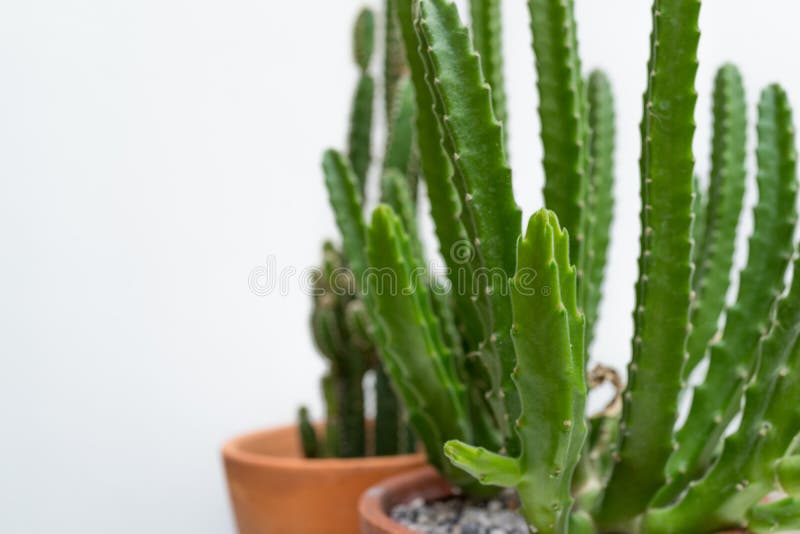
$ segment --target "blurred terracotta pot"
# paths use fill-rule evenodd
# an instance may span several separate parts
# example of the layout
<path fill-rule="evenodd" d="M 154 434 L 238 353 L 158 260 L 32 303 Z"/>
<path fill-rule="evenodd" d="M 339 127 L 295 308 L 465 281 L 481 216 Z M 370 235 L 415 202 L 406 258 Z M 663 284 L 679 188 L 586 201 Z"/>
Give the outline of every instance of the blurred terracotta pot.
<path fill-rule="evenodd" d="M 230 496 L 240 534 L 353 534 L 358 531 L 358 499 L 365 489 L 388 477 L 425 465 L 424 455 L 420 454 L 350 459 L 303 459 L 297 430 L 294 425 L 237 437 L 224 445 L 223 455 Z"/>
<path fill-rule="evenodd" d="M 389 514 L 392 508 L 399 504 L 405 503 L 420 497 L 428 501 L 444 498 L 453 495 L 451 487 L 430 465 L 422 468 L 392 477 L 368 489 L 362 496 L 359 502 L 359 510 L 362 534 L 419 534 L 419 532 L 407 528 L 391 519 Z M 745 531 L 731 531 L 718 534 L 743 534 Z"/>

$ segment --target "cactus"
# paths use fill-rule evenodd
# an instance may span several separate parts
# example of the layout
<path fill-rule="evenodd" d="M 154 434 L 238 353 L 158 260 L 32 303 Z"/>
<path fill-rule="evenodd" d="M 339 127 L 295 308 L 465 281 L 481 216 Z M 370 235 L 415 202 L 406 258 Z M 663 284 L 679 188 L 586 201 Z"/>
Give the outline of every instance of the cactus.
<path fill-rule="evenodd" d="M 298 412 L 299 428 L 301 439 L 301 443 L 305 458 L 315 458 L 319 456 L 320 448 L 316 432 L 309 418 L 307 407 L 301 407 Z"/>
<path fill-rule="evenodd" d="M 684 367 L 683 375 L 685 379 L 704 356 L 709 342 L 716 332 L 730 282 L 730 273 L 733 259 L 736 231 L 740 215 L 745 187 L 746 130 L 747 122 L 745 97 L 743 83 L 738 69 L 732 65 L 725 65 L 718 72 L 715 82 L 713 112 L 712 168 L 708 199 L 703 203 L 702 194 L 698 195 L 698 210 L 704 213 L 694 220 L 700 234 L 695 234 L 696 272 L 693 286 L 695 297 L 691 313 L 692 330 L 687 341 L 687 351 L 689 358 Z"/>
<path fill-rule="evenodd" d="M 375 37 L 375 14 L 370 10 L 365 8 L 360 12 L 353 31 L 354 51 L 354 58 L 359 70 L 359 79 L 353 102 L 351 117 L 349 140 L 349 158 L 355 172 L 359 179 L 360 190 L 363 195 L 366 182 L 368 169 L 371 161 L 371 146 L 373 111 L 373 103 L 375 92 L 375 85 L 373 77 L 369 73 L 369 67 L 373 53 Z"/>
<path fill-rule="evenodd" d="M 595 70 L 590 74 L 587 85 L 588 101 L 587 109 L 589 133 L 589 161 L 587 186 L 586 241 L 587 246 L 584 258 L 585 263 L 586 281 L 583 288 L 582 302 L 586 319 L 586 347 L 590 346 L 598 316 L 598 310 L 602 294 L 601 289 L 604 278 L 613 212 L 614 159 L 613 159 L 615 135 L 613 97 L 609 80 L 603 72 Z"/>
<path fill-rule="evenodd" d="M 668 500 L 690 480 L 699 476 L 710 463 L 718 440 L 738 410 L 742 394 L 755 364 L 754 354 L 759 340 L 766 332 L 775 299 L 782 292 L 785 274 L 792 252 L 792 237 L 796 215 L 796 186 L 794 172 L 782 172 L 781 163 L 789 154 L 780 154 L 780 135 L 789 125 L 776 108 L 776 88 L 765 92 L 762 98 L 759 117 L 758 167 L 759 200 L 755 210 L 755 224 L 747 264 L 741 275 L 739 295 L 736 304 L 728 311 L 725 327 L 720 340 L 710 347 L 710 366 L 704 383 L 696 388 L 687 420 L 676 434 L 678 447 L 667 466 L 667 476 L 673 480 L 663 492 L 662 500 Z M 728 230 L 732 233 L 738 217 L 733 217 Z M 730 258 L 725 265 L 730 268 Z"/>
<path fill-rule="evenodd" d="M 498 121 L 505 124 L 507 118 L 506 95 L 503 68 L 502 41 L 501 0 L 470 0 L 470 8 L 472 37 L 475 50 L 480 54 L 482 70 L 487 81 L 491 87 L 492 103 L 494 114 Z M 508 140 L 507 128 L 504 128 L 504 141 L 506 145 Z"/>
<path fill-rule="evenodd" d="M 346 336 L 368 361 L 380 359 L 379 390 L 390 383 L 430 461 L 450 482 L 469 494 L 487 495 L 501 487 L 516 488 L 531 531 L 547 534 L 584 533 L 667 534 L 745 528 L 761 532 L 800 526 L 800 374 L 800 259 L 795 259 L 788 293 L 784 287 L 795 247 L 797 176 L 794 132 L 788 98 L 777 85 L 762 92 L 757 123 L 758 199 L 747 264 L 741 271 L 735 304 L 725 307 L 746 183 L 747 112 L 742 77 L 734 65 L 723 65 L 714 82 L 711 174 L 704 189 L 695 173 L 693 148 L 700 0 L 653 0 L 649 67 L 641 127 L 641 232 L 633 335 L 627 386 L 614 371 L 600 366 L 587 373 L 590 343 L 597 328 L 614 202 L 614 101 L 609 80 L 602 72 L 582 73 L 572 0 L 529 0 L 544 152 L 545 206 L 529 218 L 525 232 L 512 188 L 506 141 L 498 0 L 471 0 L 471 33 L 451 0 L 390 0 L 388 15 L 396 25 L 391 54 L 402 46 L 407 77 L 391 75 L 390 136 L 381 171 L 381 203 L 366 217 L 356 162 L 330 150 L 324 157 L 326 183 L 342 241 L 342 258 L 354 280 Z M 413 194 L 417 175 L 424 181 L 446 274 L 430 273 Z M 619 391 L 605 411 L 586 417 L 587 389 L 607 380 Z M 695 387 L 685 423 L 676 429 L 678 407 L 692 370 L 707 357 L 708 375 Z M 379 435 L 396 444 L 404 433 L 392 424 Z M 770 503 L 762 500 L 773 491 L 783 491 L 787 497 Z M 725 430 L 739 414 L 742 423 L 726 438 Z M 337 401 L 331 414 L 342 414 L 350 408 Z M 339 416 L 336 432 L 345 432 L 346 419 Z"/>
<path fill-rule="evenodd" d="M 700 0 L 665 0 L 654 2 L 648 83 L 644 98 L 641 169 L 642 207 L 641 214 L 642 228 L 634 321 L 633 357 L 629 367 L 616 464 L 606 486 L 597 517 L 602 526 L 611 527 L 629 520 L 643 511 L 654 494 L 664 482 L 663 467 L 672 449 L 672 431 L 677 415 L 677 399 L 682 386 L 681 373 L 689 324 L 691 266 L 691 210 L 693 179 L 692 143 L 694 130 L 696 51 L 699 40 L 698 20 Z"/>
<path fill-rule="evenodd" d="M 321 383 L 326 409 L 325 439 L 317 439 L 307 411 L 304 407 L 298 414 L 298 428 L 306 457 L 359 457 L 369 454 L 388 455 L 415 451 L 415 440 L 409 432 L 404 411 L 378 357 L 375 337 L 379 336 L 359 295 L 361 281 L 367 265 L 363 199 L 372 162 L 371 146 L 375 85 L 370 70 L 375 44 L 376 15 L 367 7 L 359 12 L 353 31 L 353 56 L 360 72 L 351 112 L 347 158 L 331 149 L 323 157 L 323 169 L 339 225 L 346 233 L 341 251 L 329 242 L 323 246 L 323 262 L 315 281 L 312 332 L 318 351 L 328 359 L 329 369 Z M 397 210 L 405 215 L 404 222 L 416 236 L 414 197 L 417 175 L 413 166 L 414 134 L 413 119 L 415 110 L 413 88 L 405 77 L 405 50 L 401 43 L 392 0 L 387 0 L 386 26 L 385 93 L 387 111 L 392 109 L 383 164 L 382 196 Z M 375 407 L 374 438 L 367 438 L 363 381 L 367 373 L 375 374 Z"/>

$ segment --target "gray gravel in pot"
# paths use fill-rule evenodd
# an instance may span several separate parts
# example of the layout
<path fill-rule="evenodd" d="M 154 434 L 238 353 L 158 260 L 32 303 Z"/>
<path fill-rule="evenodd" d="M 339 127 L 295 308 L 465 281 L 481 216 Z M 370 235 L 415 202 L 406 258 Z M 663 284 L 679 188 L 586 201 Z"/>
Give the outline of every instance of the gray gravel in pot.
<path fill-rule="evenodd" d="M 391 512 L 392 519 L 408 528 L 427 534 L 530 534 L 526 524 L 518 512 L 519 504 L 514 493 L 510 492 L 488 501 L 467 500 L 459 497 L 427 502 L 420 498 L 397 506 Z"/>

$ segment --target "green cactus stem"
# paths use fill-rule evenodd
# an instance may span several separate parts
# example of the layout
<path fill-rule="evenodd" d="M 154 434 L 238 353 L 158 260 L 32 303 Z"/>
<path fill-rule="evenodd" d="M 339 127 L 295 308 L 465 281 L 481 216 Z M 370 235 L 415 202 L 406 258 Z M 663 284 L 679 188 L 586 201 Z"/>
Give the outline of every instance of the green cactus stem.
<path fill-rule="evenodd" d="M 376 383 L 375 387 L 376 399 L 375 438 L 375 454 L 379 456 L 398 454 L 400 450 L 401 420 L 400 413 L 401 407 L 382 365 L 377 365 L 376 370 Z"/>
<path fill-rule="evenodd" d="M 593 71 L 588 80 L 588 121 L 590 134 L 589 143 L 590 163 L 588 177 L 588 209 L 586 214 L 587 246 L 584 256 L 585 274 L 582 303 L 586 319 L 586 344 L 587 348 L 591 345 L 597 321 L 610 239 L 610 230 L 613 218 L 614 156 L 615 141 L 614 112 L 614 105 L 610 82 L 602 71 Z"/>
<path fill-rule="evenodd" d="M 438 104 L 440 126 L 449 141 L 444 144 L 454 170 L 454 181 L 464 201 L 464 208 L 474 224 L 473 246 L 485 269 L 479 278 L 479 291 L 488 295 L 491 312 L 488 323 L 490 328 L 485 350 L 499 358 L 501 373 L 500 382 L 508 420 L 513 420 L 519 413 L 519 400 L 511 378 L 516 358 L 510 336 L 511 307 L 506 288 L 509 274 L 514 272 L 516 241 L 520 234 L 521 213 L 513 197 L 511 172 L 506 163 L 503 147 L 502 124 L 494 117 L 491 100 L 491 90 L 483 77 L 478 56 L 474 53 L 467 29 L 462 25 L 455 5 L 445 0 L 425 0 L 420 2 L 417 35 L 421 43 L 420 51 L 427 57 L 426 71 L 435 100 Z M 512 454 L 517 450 L 517 443 L 513 435 L 509 434 L 507 446 Z"/>
<path fill-rule="evenodd" d="M 441 254 L 447 264 L 449 281 L 454 289 L 453 293 L 459 322 L 463 327 L 460 332 L 469 350 L 478 350 L 479 344 L 487 337 L 485 325 L 479 307 L 486 297 L 471 293 L 472 284 L 465 285 L 461 280 L 474 280 L 474 270 L 481 266 L 471 248 L 467 247 L 469 236 L 463 222 L 462 204 L 455 186 L 451 180 L 453 169 L 441 143 L 443 136 L 433 110 L 434 104 L 433 96 L 427 85 L 422 57 L 418 52 L 419 45 L 414 25 L 413 8 L 414 0 L 397 0 L 396 5 L 398 20 L 405 45 L 416 101 L 416 130 L 422 173 L 425 179 Z M 499 370 L 495 378 L 499 392 Z"/>
<path fill-rule="evenodd" d="M 341 154 L 333 150 L 327 150 L 323 158 L 323 170 L 331 204 L 334 212 L 335 218 L 343 239 L 343 251 L 349 262 L 349 266 L 354 274 L 357 284 L 361 283 L 364 271 L 368 264 L 366 256 L 366 225 L 364 221 L 362 197 L 358 185 L 358 179 L 352 168 Z"/>
<path fill-rule="evenodd" d="M 781 489 L 787 494 L 794 497 L 800 497 L 800 456 L 796 455 L 792 455 L 780 459 L 776 466 L 776 473 Z"/>
<path fill-rule="evenodd" d="M 514 316 L 513 337 L 518 357 L 517 367 L 513 376 L 522 404 L 522 414 L 515 424 L 521 443 L 521 453 L 518 458 L 499 455 L 458 441 L 450 441 L 445 446 L 445 453 L 452 462 L 486 484 L 517 488 L 523 505 L 523 512 L 532 530 L 544 534 L 568 531 L 573 500 L 570 494 L 572 475 L 576 467 L 586 434 L 584 411 L 586 392 L 584 373 L 584 319 L 577 306 L 576 269 L 569 264 L 569 236 L 560 226 L 554 213 L 542 209 L 531 218 L 524 238 L 519 241 L 517 271 L 510 283 Z"/>
<path fill-rule="evenodd" d="M 745 93 L 740 73 L 734 65 L 725 65 L 718 72 L 714 85 L 712 162 L 711 177 L 703 221 L 704 236 L 695 245 L 700 262 L 696 264 L 696 269 L 693 283 L 695 294 L 691 315 L 692 329 L 687 344 L 688 360 L 684 367 L 684 380 L 705 355 L 708 344 L 718 329 L 719 318 L 725 304 L 725 299 L 730 283 L 730 275 L 734 255 L 736 231 L 741 212 L 745 188 L 747 125 Z"/>
<path fill-rule="evenodd" d="M 373 275 L 368 278 L 369 303 L 375 307 L 374 313 L 383 334 L 379 339 L 379 349 L 386 364 L 386 370 L 402 397 L 408 411 L 411 424 L 425 444 L 430 462 L 439 468 L 454 481 L 466 482 L 464 478 L 443 459 L 440 443 L 448 439 L 472 439 L 464 388 L 457 379 L 452 355 L 443 342 L 437 319 L 433 313 L 425 284 L 420 284 L 416 274 L 419 267 L 402 223 L 389 206 L 381 205 L 373 213 L 367 248 Z"/>
<path fill-rule="evenodd" d="M 800 413 L 795 402 L 785 402 L 800 397 L 800 377 L 796 371 L 800 365 L 800 276 L 795 275 L 788 295 L 779 301 L 769 332 L 760 342 L 755 362 L 748 361 L 742 366 L 743 374 L 750 374 L 751 369 L 745 365 L 753 365 L 757 370 L 753 379 L 746 382 L 744 410 L 738 430 L 725 440 L 721 454 L 704 476 L 692 484 L 675 504 L 648 512 L 647 523 L 654 532 L 684 532 L 688 529 L 709 531 L 744 524 L 747 509 L 759 502 L 774 486 L 775 463 L 782 458 L 793 442 L 800 424 Z M 791 189 L 796 192 L 796 156 L 790 110 L 785 93 L 776 86 L 770 86 L 762 95 L 759 124 L 760 147 L 759 152 L 760 168 L 759 177 L 763 182 L 768 171 L 774 172 L 772 179 L 776 181 L 790 175 L 795 182 Z M 793 272 L 800 273 L 800 266 L 796 260 Z"/>
<path fill-rule="evenodd" d="M 338 406 L 339 402 L 336 395 L 332 373 L 326 373 L 321 380 L 321 387 L 326 409 L 326 421 L 324 439 L 324 450 L 325 456 L 332 457 L 339 457 L 339 452 L 340 435 L 339 428 L 339 411 Z"/>
<path fill-rule="evenodd" d="M 397 95 L 392 113 L 390 117 L 390 124 L 385 156 L 383 165 L 385 170 L 393 169 L 400 172 L 404 176 L 409 176 L 411 169 L 412 155 L 414 144 L 414 133 L 415 99 L 413 86 L 408 78 L 404 77 L 398 83 Z M 414 176 L 414 183 L 409 184 L 412 199 L 416 199 L 416 176 Z"/>
<path fill-rule="evenodd" d="M 759 200 L 754 212 L 755 223 L 750 245 L 748 262 L 741 274 L 737 303 L 728 311 L 722 339 L 711 347 L 710 364 L 705 381 L 695 389 L 687 420 L 676 436 L 678 447 L 667 465 L 667 474 L 672 480 L 661 492 L 658 503 L 669 502 L 689 481 L 701 475 L 712 459 L 717 445 L 726 427 L 739 410 L 741 397 L 756 364 L 755 355 L 758 342 L 768 329 L 775 300 L 783 291 L 785 274 L 792 254 L 792 240 L 796 218 L 796 179 L 793 165 L 794 151 L 790 111 L 784 94 L 775 86 L 763 92 L 759 111 L 758 134 Z"/>
<path fill-rule="evenodd" d="M 475 227 L 469 211 L 463 209 L 462 197 L 452 179 L 454 171 L 442 141 L 447 139 L 440 127 L 434 108 L 438 108 L 438 117 L 443 114 L 428 85 L 424 56 L 418 53 L 421 45 L 416 32 L 413 6 L 415 0 L 401 0 L 397 5 L 400 24 L 405 44 L 417 101 L 417 133 L 422 172 L 425 179 L 441 253 L 448 267 L 448 277 L 452 287 L 459 333 L 464 341 L 465 353 L 478 356 L 489 377 L 489 387 L 482 390 L 501 434 L 506 437 L 511 435 L 501 391 L 502 372 L 499 360 L 493 352 L 486 350 L 484 342 L 488 338 L 491 324 L 491 311 L 488 297 L 475 282 L 483 270 L 481 259 L 475 250 Z M 473 374 L 469 383 L 477 383 L 478 379 Z"/>
<path fill-rule="evenodd" d="M 653 27 L 647 89 L 644 96 L 644 115 L 642 126 L 641 189 L 642 193 L 640 274 L 636 287 L 636 307 L 634 314 L 633 358 L 628 370 L 628 385 L 625 392 L 617 462 L 610 477 L 596 517 L 601 528 L 611 528 L 628 522 L 644 511 L 649 501 L 665 482 L 663 468 L 672 450 L 672 430 L 677 417 L 677 400 L 682 387 L 681 374 L 689 325 L 691 262 L 691 215 L 693 168 L 692 142 L 695 128 L 694 115 L 696 96 L 694 84 L 697 67 L 699 0 L 655 0 L 653 7 Z"/>
<path fill-rule="evenodd" d="M 502 11 L 501 0 L 470 0 L 470 7 L 472 38 L 475 50 L 480 54 L 482 71 L 491 88 L 492 103 L 495 118 L 506 125 L 507 117 L 505 83 L 503 69 L 504 65 L 502 50 Z M 507 126 L 504 130 L 504 142 L 507 146 Z"/>
<path fill-rule="evenodd" d="M 385 24 L 384 33 L 385 42 L 384 69 L 384 87 L 385 113 L 387 118 L 391 117 L 396 107 L 395 101 L 402 78 L 407 75 L 408 68 L 405 57 L 405 51 L 398 21 L 396 3 L 401 0 L 385 0 L 384 7 Z"/>
<path fill-rule="evenodd" d="M 298 412 L 298 427 L 302 449 L 306 458 L 316 458 L 321 456 L 321 448 L 314 428 L 310 420 L 307 408 L 302 406 Z"/>
<path fill-rule="evenodd" d="M 360 75 L 352 106 L 350 126 L 348 155 L 353 168 L 359 179 L 359 187 L 363 196 L 367 175 L 371 160 L 371 145 L 373 114 L 373 104 L 375 92 L 375 83 L 368 70 L 374 48 L 375 30 L 374 14 L 371 10 L 364 8 L 359 15 L 354 30 L 354 54 L 355 60 L 360 70 Z"/>
<path fill-rule="evenodd" d="M 373 11 L 367 8 L 363 8 L 359 13 L 356 20 L 353 31 L 353 44 L 354 60 L 361 71 L 364 72 L 368 70 L 374 50 L 375 38 L 375 16 Z"/>
<path fill-rule="evenodd" d="M 578 267 L 579 287 L 583 276 L 583 251 L 585 236 L 585 208 L 587 201 L 587 183 L 589 132 L 586 117 L 585 92 L 577 46 L 577 33 L 572 0 L 528 0 L 536 65 L 542 142 L 544 151 L 543 165 L 545 172 L 544 198 L 546 206 L 559 214 L 560 222 L 572 233 L 571 257 Z"/>
<path fill-rule="evenodd" d="M 748 522 L 747 526 L 749 530 L 757 534 L 769 534 L 786 531 L 794 531 L 800 529 L 800 500 L 790 497 L 775 501 L 757 504 L 753 506 L 748 515 Z"/>
<path fill-rule="evenodd" d="M 337 419 L 334 424 L 339 441 L 336 450 L 337 455 L 345 457 L 363 456 L 366 451 L 363 392 L 361 384 L 368 364 L 368 357 L 353 340 L 349 328 L 344 322 L 347 315 L 347 310 L 354 302 L 351 296 L 340 296 L 331 287 L 345 287 L 350 284 L 349 280 L 334 280 L 337 276 L 349 279 L 348 272 L 344 270 L 341 258 L 328 244 L 325 250 L 325 266 L 316 288 L 323 293 L 316 298 L 312 316 L 312 331 L 318 348 L 331 362 L 330 385 L 335 402 Z"/>

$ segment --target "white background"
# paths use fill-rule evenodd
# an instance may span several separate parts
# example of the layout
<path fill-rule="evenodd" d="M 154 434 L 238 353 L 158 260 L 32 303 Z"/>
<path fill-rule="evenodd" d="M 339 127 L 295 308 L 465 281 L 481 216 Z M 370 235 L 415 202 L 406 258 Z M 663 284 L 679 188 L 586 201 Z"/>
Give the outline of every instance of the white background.
<path fill-rule="evenodd" d="M 254 296 L 247 286 L 250 272 L 273 256 L 278 269 L 307 267 L 318 260 L 321 239 L 336 236 L 318 168 L 323 148 L 343 145 L 355 73 L 350 54 L 350 25 L 361 1 L 195 0 L 5 0 L 0 7 L 0 477 L 0 533 L 216 533 L 233 531 L 218 451 L 223 440 L 242 431 L 291 421 L 298 403 L 308 403 L 319 413 L 317 381 L 324 366 L 312 347 L 307 328 L 310 301 L 293 281 L 286 295 Z M 608 69 L 619 106 L 617 216 L 603 316 L 594 353 L 602 360 L 622 366 L 628 356 L 638 231 L 638 126 L 649 30 L 649 3 L 642 0 L 579 0 L 578 17 L 584 66 Z M 699 171 L 707 174 L 710 92 L 713 71 L 722 61 L 735 60 L 745 71 L 752 118 L 758 90 L 769 81 L 779 80 L 800 103 L 799 4 L 794 0 L 707 0 L 703 10 L 697 148 Z M 505 25 L 515 190 L 527 215 L 540 205 L 542 180 L 532 57 L 524 1 L 506 1 Z"/>

